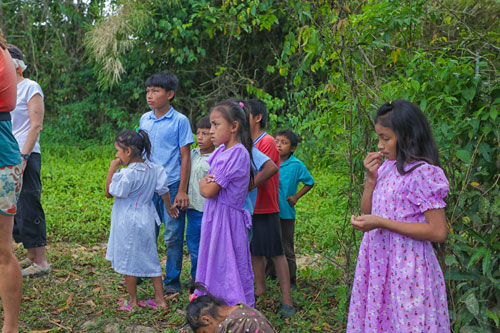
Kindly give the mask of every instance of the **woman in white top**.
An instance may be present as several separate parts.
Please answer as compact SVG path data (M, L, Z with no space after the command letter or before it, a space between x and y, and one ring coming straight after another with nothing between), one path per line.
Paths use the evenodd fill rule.
M7 45L13 60L17 75L17 101L15 110L11 113L12 117L12 130L20 148L24 171L23 176L23 186L18 203L18 210L16 215L13 234L16 242L22 242L28 253L28 257L19 263L25 268L21 272L24 277L42 275L50 272L46 254L46 228L44 212L40 202L41 190L40 172L41 166L41 160L39 140L39 135L43 125L44 111L44 96L41 88L37 82L24 78L23 72L26 68L23 54L15 45Z

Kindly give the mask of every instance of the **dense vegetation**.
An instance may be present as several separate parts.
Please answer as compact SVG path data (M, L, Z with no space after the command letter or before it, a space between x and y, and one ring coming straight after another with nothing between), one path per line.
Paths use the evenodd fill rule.
M418 104L429 117L440 148L442 163L451 185L447 211L450 233L447 243L437 248L446 274L452 327L457 332L488 332L500 328L500 192L498 187L500 159L500 85L498 67L500 63L500 2L487 0L430 0L276 1L270 0L110 1L75 1L32 0L6 3L0 6L0 26L9 40L25 50L29 67L28 75L40 82L46 94L47 118L43 139L47 142L73 143L91 156L106 150L94 148L99 144L108 143L118 128L136 127L138 117L145 111L144 79L152 73L163 70L173 71L179 76L181 84L175 106L195 121L216 101L232 96L258 96L266 102L271 112L270 132L282 127L292 127L303 136L300 157L318 173L339 175L336 194L347 202L329 197L329 187L314 189L332 202L318 209L335 213L338 229L332 239L325 239L310 230L311 246L326 254L348 291L360 235L353 232L346 217L358 212L364 174L361 162L366 152L375 148L371 116L378 105L388 100L406 98ZM87 239L95 242L98 229L104 236L106 223L102 212L89 210L91 200L75 190L73 176L58 177L56 170L43 170L59 181L53 191L74 196L63 210L69 220L80 219L88 224ZM69 241L80 237L69 229L53 236ZM53 150L62 159L70 159L72 148ZM339 302L344 315L347 304ZM81 171L92 172L92 164Z

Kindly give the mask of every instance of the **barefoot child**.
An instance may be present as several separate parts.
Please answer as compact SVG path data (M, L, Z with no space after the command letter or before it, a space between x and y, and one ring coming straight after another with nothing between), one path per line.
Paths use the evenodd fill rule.
M444 201L449 189L448 181L439 165L438 151L425 115L415 104L400 99L381 106L375 117L375 131L379 137L378 152L369 152L364 161L366 180L361 205L362 216L351 216L351 222L354 228L364 232L359 252L349 311L347 332L450 332L450 326L443 274L433 249L432 242L445 242L447 235L447 227L444 209L446 205Z
M202 222L196 281L206 285L216 297L223 299L229 305L234 305L241 302L254 306L253 275L248 238L248 231L251 226L251 218L249 212L243 208L251 179L251 172L250 168L252 143L250 136L247 117L240 105L234 102L227 101L218 104L212 108L210 115L211 128L210 132L212 141L215 146L224 145L216 149L208 160L210 167L208 175L200 181L200 193L206 198Z
M207 295L199 296L192 294L189 304L186 309L186 319L192 330L196 333L248 332L269 333L274 331L271 325L267 319L263 314L251 307L243 303L238 303L232 306L227 305L224 301L210 294L202 284L195 284L192 288L192 292L196 289L204 292Z
M106 259L111 261L112 267L117 273L124 274L129 295L129 299L119 303L120 310L133 311L137 305L154 308L166 306L162 291L161 267L158 257L156 243L156 224L161 224L152 199L154 193L158 193L164 200L167 212L170 216L175 218L178 214L178 210L170 202L167 177L162 167L151 162L143 157L150 158L151 146L147 133L142 130L137 131L125 130L117 135L115 139L116 159L111 162L106 182L106 197L115 197L111 218L111 227L107 250ZM155 300L137 301L137 277L152 277L155 293ZM121 165L128 167L117 171Z
M298 136L291 130L286 129L278 131L275 136L276 142L280 157L279 192L279 196L280 222L283 240L283 245L289 268L290 277L290 281L292 289L296 289L296 272L297 268L296 264L294 246L294 231L296 214L295 210L295 206L298 200L310 190L314 185L314 180L303 162L296 158L293 154L297 147L299 140ZM299 182L304 184L301 189L297 192Z

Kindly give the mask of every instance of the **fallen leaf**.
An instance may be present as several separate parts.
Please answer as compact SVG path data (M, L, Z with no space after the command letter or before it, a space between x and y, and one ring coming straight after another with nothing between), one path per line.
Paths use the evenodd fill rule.
M74 296L74 292L71 292L71 293L66 302L66 307L70 307L69 306L72 302Z

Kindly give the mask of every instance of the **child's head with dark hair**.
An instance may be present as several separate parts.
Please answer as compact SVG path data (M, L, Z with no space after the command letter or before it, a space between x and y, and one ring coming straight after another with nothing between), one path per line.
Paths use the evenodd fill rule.
M144 130L140 130L136 131L132 130L125 130L119 133L115 138L115 144L123 150L131 149L131 158L141 157L145 155L148 160L151 154L151 145L148 134Z
M178 86L178 78L174 74L167 72L157 73L152 75L147 79L145 84L146 88L151 87L156 87L163 88L166 92L173 91L174 93L170 100L170 102L174 100L176 91Z
M418 165L413 167L409 170L404 171L404 165L414 161L425 161L433 165L439 166L439 161L438 150L431 131L429 122L424 114L417 105L405 100L396 100L384 104L378 110L374 120L377 133L384 130L390 129L396 135L395 153L395 157L397 168L400 174L405 174L410 172L415 169ZM379 140L379 149L382 144L380 140L387 140L382 137Z
M213 152L215 148L214 144L211 140L210 129L211 125L210 121L210 117L208 115L201 118L196 124L196 137L198 145L200 149L200 154L208 154Z
M236 102L231 100L227 100L217 104L210 110L211 120L213 112L219 112L222 118L230 124L238 123L237 137L241 143L247 150L250 156L251 165L253 162L252 151L253 143L250 132L249 120L248 118L249 112L245 111L246 105L242 102ZM250 167L250 184L254 183L253 182L253 171ZM212 119L211 121L212 125L211 130L212 133L213 124ZM217 145L224 143L225 142L215 143Z
M191 301L186 308L186 321L194 332L201 328L208 328L214 324L220 322L222 318L219 312L219 308L227 306L227 304L222 300L210 294L207 289L206 286L200 283L196 283L191 286L190 291L192 295L197 289L207 295L198 296ZM215 328L213 330L215 333Z
M268 119L268 114L265 103L259 99L252 99L242 102L247 106L248 106L250 113L255 122L260 124L260 128L265 129L267 125Z
M281 161L287 160L294 152L299 142L299 137L292 131L288 129L284 129L277 132L275 136L275 140L277 148L279 152Z
M210 123L210 119L209 115L207 115L198 120L198 121L196 124L196 128L199 129L210 129L211 125Z
M285 129L278 131L275 135L275 137L282 136L287 137L290 142L292 147L297 147L300 140L298 136L291 130L287 129Z

